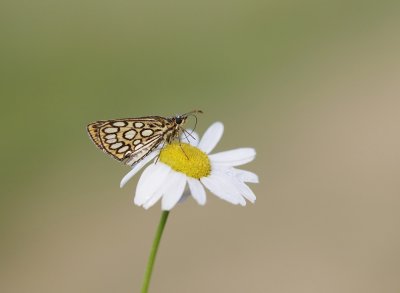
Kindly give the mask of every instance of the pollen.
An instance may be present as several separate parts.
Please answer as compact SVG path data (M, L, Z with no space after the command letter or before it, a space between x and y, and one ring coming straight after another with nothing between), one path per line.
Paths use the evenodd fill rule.
M211 171L211 166L210 161L207 155L199 149L190 145L186 143L172 143L163 148L160 154L159 160L164 163L170 166L174 170L185 174L190 177L198 179L210 175Z

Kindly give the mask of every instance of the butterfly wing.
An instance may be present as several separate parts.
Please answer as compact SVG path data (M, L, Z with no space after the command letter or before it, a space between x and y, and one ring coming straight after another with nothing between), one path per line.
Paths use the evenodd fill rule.
M164 139L165 134L171 131L169 125L170 122L165 118L157 116L134 118L100 121L89 124L87 128L89 135L94 143L107 154L120 161L124 161L127 165L132 165L142 159L154 150Z

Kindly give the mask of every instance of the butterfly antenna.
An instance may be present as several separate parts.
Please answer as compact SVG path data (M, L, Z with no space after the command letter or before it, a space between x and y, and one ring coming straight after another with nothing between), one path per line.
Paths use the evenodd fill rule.
M192 134L196 128L198 120L196 115L190 114L191 117L192 115L195 119L195 124L191 132Z
M183 116L193 115L193 114L197 113L201 114L204 112L201 110L195 110L188 112L182 115Z
M198 120L196 115L194 114L198 113L201 114L204 112L201 110L195 110L191 111L182 115L183 116L187 117L192 116L195 118L195 123L194 127L191 132L190 134L192 134L196 128Z

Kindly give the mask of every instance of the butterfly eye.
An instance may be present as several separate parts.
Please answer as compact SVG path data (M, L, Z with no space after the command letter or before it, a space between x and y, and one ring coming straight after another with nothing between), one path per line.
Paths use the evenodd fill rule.
M183 122L183 118L179 116L175 117L175 120L177 124L181 124Z

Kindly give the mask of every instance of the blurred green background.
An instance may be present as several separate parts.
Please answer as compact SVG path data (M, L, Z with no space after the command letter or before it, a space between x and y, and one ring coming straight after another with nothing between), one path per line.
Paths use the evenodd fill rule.
M256 147L257 160L244 168L260 175L260 184L251 186L257 195L257 203L243 208L230 205L208 194L207 206L200 207L191 200L173 210L161 246L150 292L400 292L400 54L400 6L398 1L99 1L3 0L0 5L0 118L3 130L1 135L0 252L0 291L5 293L24 292L138 292L160 211L159 205L146 212L132 203L137 177L123 189L119 189L119 181L130 169L107 157L92 144L85 131L86 124L95 120L150 115L168 116L196 109L203 109L197 129L201 134L213 122L219 120L225 123L225 136L215 151L247 146Z

